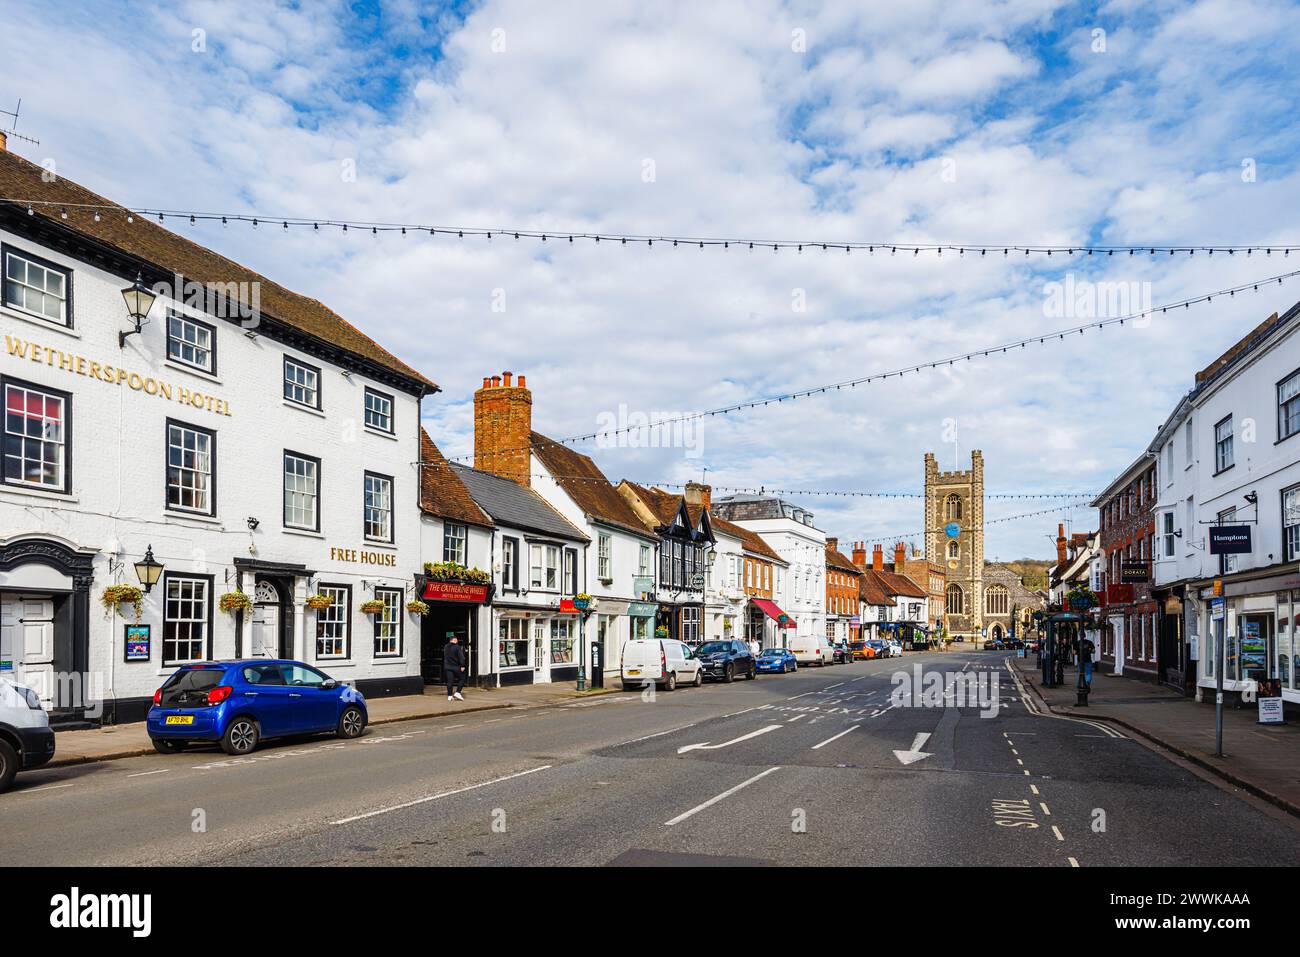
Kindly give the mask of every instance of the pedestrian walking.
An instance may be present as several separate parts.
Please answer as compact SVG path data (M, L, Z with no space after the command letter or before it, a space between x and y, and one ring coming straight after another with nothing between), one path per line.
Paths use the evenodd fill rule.
M457 637L453 635L444 646L443 653L443 669L447 687L448 701L457 700L464 700L462 693L465 684L467 659L464 647L460 645Z

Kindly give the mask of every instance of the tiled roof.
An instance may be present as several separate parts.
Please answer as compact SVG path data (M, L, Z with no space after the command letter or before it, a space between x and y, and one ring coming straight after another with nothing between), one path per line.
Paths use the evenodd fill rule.
M456 477L462 482L477 505L484 510L499 524L574 540L589 541L588 537L574 526L532 489L507 478L459 464L453 464L452 468Z
M475 502L466 487L424 429L422 427L420 435L422 469L421 473L420 506L423 512L452 520L487 527L493 527L493 521Z
M869 605L888 606L893 604L891 597L880 577L881 573L870 569L864 569L860 580L859 593L862 599Z
M260 309L276 320L369 361L393 373L435 390L436 385L416 370L402 362L319 301L297 294L245 267L187 239L143 215L126 220L129 211L62 176L49 178L44 167L38 166L9 151L0 148L0 197L34 202L45 201L63 205L32 205L32 217L48 221L54 228L66 228L133 258L199 283L258 283ZM99 220L95 221L96 205L116 207L98 210Z
M922 598L928 596L928 592L907 576L893 572L877 572L882 578L883 585L893 594L902 595L906 597L915 597Z
M835 567L841 570L847 571L854 574L860 574L861 570L847 557L842 553L836 549L831 548L829 544L826 547L826 564L831 567Z
M646 536L653 536L653 530L644 524L628 502L623 498L589 457L534 431L530 433L531 447L558 484L590 519Z

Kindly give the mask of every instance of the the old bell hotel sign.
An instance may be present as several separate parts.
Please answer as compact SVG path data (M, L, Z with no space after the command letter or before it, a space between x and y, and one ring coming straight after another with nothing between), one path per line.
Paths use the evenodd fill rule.
M5 335L5 348L9 356L34 362L70 374L80 375L106 384L123 386L131 390L225 416L231 416L229 401L216 396L96 360L10 335Z

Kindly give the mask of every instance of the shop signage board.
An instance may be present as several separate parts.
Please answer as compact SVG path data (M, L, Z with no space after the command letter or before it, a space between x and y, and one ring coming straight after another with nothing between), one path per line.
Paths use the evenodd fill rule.
M488 585L453 582L442 582L432 581L426 583L422 598L429 600L482 603L486 602L488 595Z
M1258 724L1284 724L1283 698L1281 696L1281 681L1276 679L1259 680L1257 690Z
M1223 597L1211 598L1210 607L1213 620L1223 620L1225 616L1225 600Z
M1208 527L1209 553L1214 555L1227 554L1247 554L1252 551L1251 526L1247 525L1214 525Z
M1121 583L1132 584L1147 583L1150 579L1150 567L1147 562L1143 561L1126 562L1121 562L1120 577Z

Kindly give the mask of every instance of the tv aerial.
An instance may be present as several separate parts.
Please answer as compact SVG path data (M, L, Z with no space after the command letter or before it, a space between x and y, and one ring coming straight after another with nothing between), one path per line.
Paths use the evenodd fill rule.
M21 108L21 99L20 97L14 111L0 110L0 116L9 117L8 128L0 128L0 132L6 136L19 139L34 145L39 145L39 140L16 132L16 127L19 119Z

